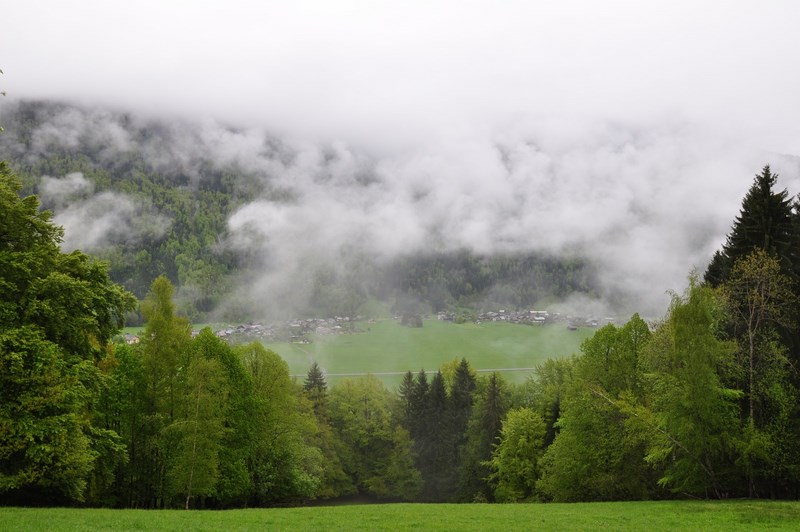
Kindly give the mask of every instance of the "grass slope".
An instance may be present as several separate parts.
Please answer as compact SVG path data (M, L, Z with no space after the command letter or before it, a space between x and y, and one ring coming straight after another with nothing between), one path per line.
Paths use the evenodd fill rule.
M567 330L564 325L528 326L500 322L456 324L435 320L425 320L423 328L407 328L392 320L385 320L373 324L361 323L358 327L365 332L330 336L312 336L310 344L273 343L266 345L287 361L291 374L304 376L312 361L316 360L329 375L329 384L335 383L340 378L330 374L376 373L387 384L393 386L400 382L401 375L380 375L382 373L427 370L434 371L444 363L464 356L476 370L519 368L531 368L550 358L564 357L579 352L580 343L594 333L594 329ZM502 372L508 381L521 382L529 375L529 371Z
M0 508L0 531L159 530L192 531L219 530L393 530L449 530L458 531L481 530L702 530L706 531L753 530L797 530L800 523L800 502L763 501L665 501L602 503L490 505L484 504L447 505L433 504L388 504L217 511L158 511L136 510Z

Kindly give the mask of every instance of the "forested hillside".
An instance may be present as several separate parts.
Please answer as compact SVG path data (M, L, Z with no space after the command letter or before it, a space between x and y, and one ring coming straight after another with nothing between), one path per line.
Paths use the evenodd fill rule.
M485 255L446 248L411 249L379 258L360 245L358 235L332 258L318 259L308 250L291 274L280 279L281 293L270 297L274 305L246 302L259 275L285 267L267 242L267 254L243 244L230 232L229 219L243 204L257 199L278 207L295 201L300 192L281 185L275 174L297 172L295 160L304 156L292 146L270 137L257 146L259 165L247 160L230 138L248 140L247 132L206 127L202 124L168 123L127 114L93 110L51 102L32 101L3 105L4 134L0 138L0 154L23 181L23 192L39 194L44 208L53 210L56 221L68 228L64 244L67 249L79 248L110 262L110 277L142 299L155 278L164 274L177 288L179 310L195 321L260 319L286 311L301 316L355 315L366 302L377 299L398 311L435 311L456 307L522 308L545 304L577 292L593 297L596 289L591 265L574 253L563 256L529 252ZM323 148L313 167L313 179L324 180L342 164L335 149ZM369 186L372 171L368 160L355 178ZM141 315L131 315L128 323L141 323Z

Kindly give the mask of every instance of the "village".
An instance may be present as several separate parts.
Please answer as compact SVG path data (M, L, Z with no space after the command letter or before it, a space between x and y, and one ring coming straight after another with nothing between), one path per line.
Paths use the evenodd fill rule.
M240 343L254 341L305 344L311 343L311 335L324 336L363 333L362 325L367 325L390 319L409 327L422 327L425 319L435 319L456 324L471 322L478 324L486 322L503 322L521 325L536 326L562 324L569 330L588 327L593 328L616 322L616 318L579 317L543 310L518 310L510 311L501 309L476 313L458 313L450 311L441 311L434 315L411 314L397 315L390 318L377 319L360 316L344 317L297 319L266 324L255 322L242 324L211 327L215 335L232 343ZM127 332L124 340L130 345L139 343L140 337ZM193 329L191 333L193 338L200 334L200 329Z

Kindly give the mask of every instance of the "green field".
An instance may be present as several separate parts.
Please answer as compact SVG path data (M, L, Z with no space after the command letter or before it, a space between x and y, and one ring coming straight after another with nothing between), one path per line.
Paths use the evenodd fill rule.
M645 530L660 531L687 530L720 531L743 530L797 530L800 526L800 502L771 501L665 501L661 502L642 502L498 505L480 504L449 505L445 504L387 504L216 511L185 511L0 508L0 531L21 531L158 530L194 531L213 530L451 530L455 531L478 530Z
M317 361L328 374L328 383L335 383L342 374L374 373L388 385L394 386L400 382L401 374L409 370L416 372L422 369L433 372L443 363L464 356L476 370L531 368L550 358L556 358L578 353L581 342L595 332L590 328L569 331L564 325L530 326L498 322L457 324L435 320L425 320L423 328L407 328L392 320L383 320L376 323L358 323L359 333L323 336L312 335L310 344L271 343L266 345L287 361L291 374L304 376L312 361ZM503 376L511 382L523 382L531 371L504 371Z

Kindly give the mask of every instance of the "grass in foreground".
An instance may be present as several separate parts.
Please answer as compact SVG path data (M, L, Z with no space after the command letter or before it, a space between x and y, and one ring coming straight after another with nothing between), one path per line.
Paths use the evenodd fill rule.
M490 505L486 504L449 505L445 504L387 504L217 511L158 511L134 510L0 508L0 531L167 530L185 531L202 530L446 530L460 531L477 530L684 530L724 531L737 530L797 530L800 526L800 502L770 501L665 501L602 503Z

